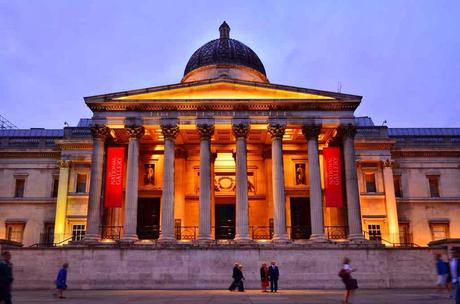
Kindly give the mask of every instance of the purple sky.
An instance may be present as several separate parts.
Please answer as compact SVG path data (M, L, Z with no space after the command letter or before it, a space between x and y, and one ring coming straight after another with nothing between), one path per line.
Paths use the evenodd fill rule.
M230 36L243 42L258 54L265 66L269 80L273 83L333 91L337 91L339 80L342 84L342 92L365 96L355 115L372 117L377 125L386 119L391 127L459 127L460 99L459 79L460 67L460 1L296 1L88 1L0 0L0 113L21 128L39 127L60 128L65 120L74 126L80 117L90 117L91 113L84 104L83 97L93 95L180 82L187 60L195 50L208 41L218 37L218 28L224 19L229 23L231 30Z

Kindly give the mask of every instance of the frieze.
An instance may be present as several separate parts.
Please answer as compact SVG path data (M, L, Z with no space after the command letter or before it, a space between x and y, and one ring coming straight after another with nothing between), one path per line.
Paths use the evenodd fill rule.
M338 129L339 134L344 138L354 138L356 134L357 131L355 126L350 124L346 125L341 125Z
M391 151L392 156L395 157L460 157L460 151Z
M285 134L286 125L282 124L269 124L268 129L267 129L272 138L273 139L277 138L278 139L282 139L284 134Z
M59 158L61 154L60 150L55 152L0 152L0 158Z

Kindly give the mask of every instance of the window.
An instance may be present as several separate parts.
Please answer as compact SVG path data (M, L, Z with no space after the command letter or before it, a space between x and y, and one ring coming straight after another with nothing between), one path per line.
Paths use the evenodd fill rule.
M369 240L378 241L380 242L382 240L381 233L381 229L379 224L371 224L369 225L368 226Z
M56 175L56 177L53 177L52 188L51 197L56 198L58 194L59 183L59 179Z
M24 197L25 183L25 179L23 178L17 178L15 184L15 197L20 198L20 197Z
M23 239L23 235L25 223L7 223L6 226L6 237L4 237L8 240L17 242L22 243Z
M432 239L433 241L443 239L449 238L449 223L445 222L447 223L430 223L430 227L432 235Z
M427 176L429 184L430 195L433 199L435 197L440 197L439 190L439 176Z
M399 242L402 244L408 244L412 243L411 234L410 236L409 227L409 223L399 223L399 238L400 238Z
M395 196L399 198L400 198L404 195L402 193L401 180L401 176L397 175L396 174L393 178L394 180L394 184Z
M373 193L377 192L376 189L375 173L365 173L365 180L366 192L369 193Z
M79 174L81 173L77 174L77 178L76 191L78 193L85 193L86 191L86 185L87 175L85 174Z
M72 241L79 241L83 239L85 234L85 225L83 224L74 224L76 225L72 225Z

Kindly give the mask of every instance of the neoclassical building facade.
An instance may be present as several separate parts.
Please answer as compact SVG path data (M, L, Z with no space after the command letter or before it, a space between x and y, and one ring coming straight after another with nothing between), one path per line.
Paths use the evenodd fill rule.
M370 117L356 117L354 113L361 101L361 96L273 84L269 82L260 59L249 47L229 37L230 29L225 22L219 29L220 37L205 44L191 56L180 83L156 87L85 97L85 102L94 114L91 119L81 119L77 126L53 130L36 128L25 130L0 130L0 237L21 243L25 246L64 245L72 241L95 245L111 243L145 244L198 242L202 244L275 242L279 243L304 242L313 244L376 241L389 246L425 246L432 240L460 237L460 128L392 128L374 125Z

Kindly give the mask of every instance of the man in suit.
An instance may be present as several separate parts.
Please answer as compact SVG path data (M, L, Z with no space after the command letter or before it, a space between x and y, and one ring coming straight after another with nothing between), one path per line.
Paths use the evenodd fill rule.
M269 265L268 274L270 282L270 286L271 292L277 292L278 287L279 271L278 266L277 266L275 261L272 261L270 267Z
M231 291L235 291L235 290L237 287L237 283L239 280L239 271L240 273L239 267L239 263L235 263L234 266L232 275L233 281L228 289Z

